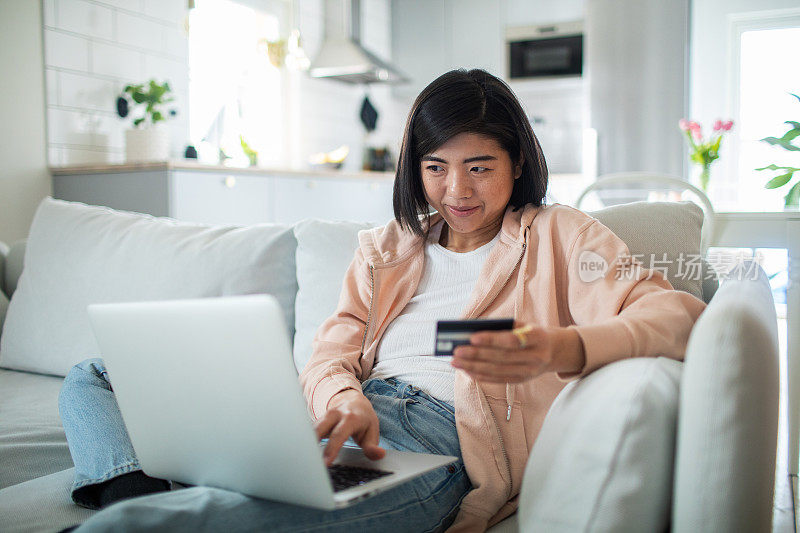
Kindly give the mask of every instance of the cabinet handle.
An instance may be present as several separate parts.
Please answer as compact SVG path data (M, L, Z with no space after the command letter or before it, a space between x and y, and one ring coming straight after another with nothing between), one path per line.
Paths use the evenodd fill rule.
M236 186L236 178L233 176L227 176L224 180L223 182L226 187L230 189Z

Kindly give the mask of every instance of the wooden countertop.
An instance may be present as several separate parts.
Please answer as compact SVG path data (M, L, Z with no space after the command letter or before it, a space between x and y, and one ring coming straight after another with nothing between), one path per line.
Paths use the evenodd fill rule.
M311 178L324 178L379 179L393 180L396 173L369 171L353 172L330 169L319 169L297 170L279 168L249 167L244 168L205 164L190 160L168 160L166 161L114 164L97 164L48 167L52 176L119 173L149 171L184 170L213 172L231 174L272 175L278 175Z

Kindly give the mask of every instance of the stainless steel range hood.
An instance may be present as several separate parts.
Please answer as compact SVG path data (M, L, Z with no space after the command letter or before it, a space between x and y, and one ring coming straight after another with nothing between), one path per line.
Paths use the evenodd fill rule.
M324 38L319 52L310 67L309 73L312 77L327 78L349 83L400 83L409 81L407 77L388 63L367 50L360 44L360 0L325 0L324 7L325 13Z

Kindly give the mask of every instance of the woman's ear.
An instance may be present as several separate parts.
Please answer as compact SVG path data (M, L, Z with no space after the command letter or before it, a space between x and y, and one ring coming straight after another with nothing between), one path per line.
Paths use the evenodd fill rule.
M522 168L524 164L524 158L522 152L520 152L520 157L519 155L518 163L515 164L515 174L514 178L515 180L521 177L522 172Z

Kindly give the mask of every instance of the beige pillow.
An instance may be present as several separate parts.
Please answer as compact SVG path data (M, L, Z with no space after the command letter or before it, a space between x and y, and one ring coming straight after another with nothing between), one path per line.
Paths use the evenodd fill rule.
M586 213L596 218L625 242L630 252L648 268L665 266L668 279L675 289L684 291L702 299L702 272L688 263L695 260L699 266L701 257L701 233L703 221L703 210L691 201L682 202L636 202L609 207L601 210Z

